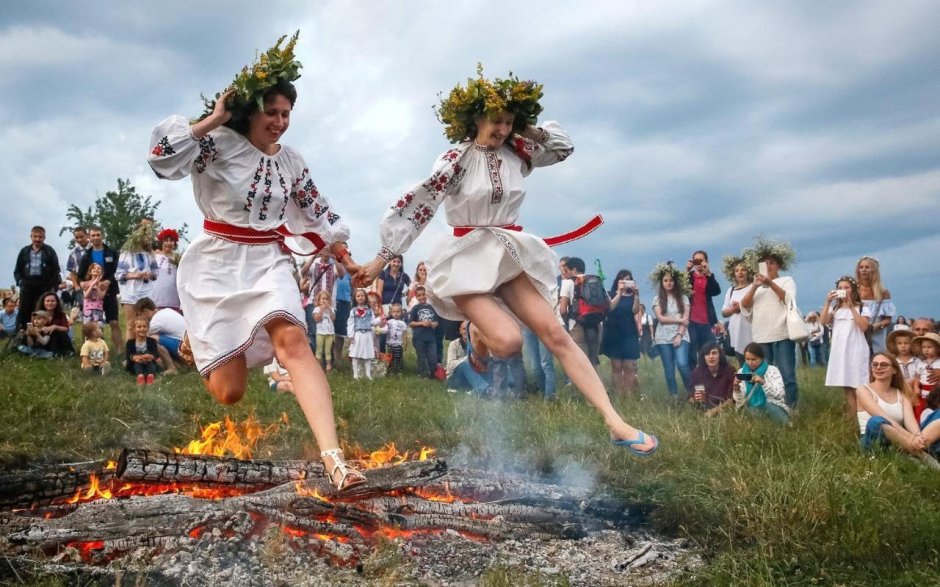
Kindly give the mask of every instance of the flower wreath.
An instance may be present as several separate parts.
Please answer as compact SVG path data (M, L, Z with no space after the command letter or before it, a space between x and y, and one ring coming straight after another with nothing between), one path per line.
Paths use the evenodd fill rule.
M543 95L543 85L532 81L521 81L510 72L507 79L495 78L491 80L483 78L483 65L477 63L477 79L468 78L466 86L456 85L445 98L441 98L439 106L434 108L437 119L445 126L444 133L451 143L459 143L470 138L471 131L475 126L474 120L481 116L495 116L502 112L508 112L514 115L513 131L519 133L529 124L536 124L538 115L544 110L539 102Z
M657 264L649 276L649 280L656 290L660 287L663 277L668 273L672 274L677 290L680 295L688 295L691 291L691 286L687 272L681 270L670 261Z
M260 55L252 65L243 67L226 89L234 89L228 105L232 113L232 119L244 118L254 105L260 110L264 110L264 94L282 82L292 82L300 77L299 71L302 67L301 63L295 59L294 49L299 36L298 29L284 47L280 47L288 35L282 35L272 47ZM223 92L218 92L212 100L201 96L205 109L197 121L205 118L213 112L217 100Z
M179 236L178 232L174 229L170 228L166 228L157 233L156 240L159 242L169 239L178 242L179 240Z
M152 246L154 239L154 229L152 223L146 221L140 223L133 231L125 242L121 249L122 251L131 252L139 252L152 250Z
M735 274L734 274L736 266L743 263L748 273L748 280L753 279L753 273L743 254L739 256L732 254L728 254L723 257L722 262L722 272L731 284L735 284Z
M750 272L756 273L757 271L759 262L763 259L771 257L777 260L781 270L788 270L795 262L796 254L789 242L783 241L776 241L768 239L762 236L755 237L754 244L743 251L743 256Z

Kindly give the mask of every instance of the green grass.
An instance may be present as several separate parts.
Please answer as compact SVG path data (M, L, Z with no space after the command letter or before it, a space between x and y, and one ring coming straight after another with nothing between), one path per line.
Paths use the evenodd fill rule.
M663 533L686 537L703 551L707 563L692 576L679 577L676 583L694 585L780 584L909 585L940 584L940 475L890 451L871 456L858 453L855 424L842 417L842 391L822 387L822 369L800 369L801 402L792 427L781 428L766 420L730 413L710 420L667 399L660 364L645 360L640 363L646 401L629 400L616 402L628 420L659 436L662 447L652 459L640 460L609 444L601 418L573 390L561 389L559 402L545 403L534 396L520 401L496 401L443 392L443 384L405 375L361 384L342 371L331 377L341 439L373 450L391 441L403 449L432 445L452 463L536 474L561 483L592 483L645 510L649 526ZM316 459L317 451L299 409L290 395L269 393L260 371L252 374L249 395L237 406L224 407L211 400L194 372L159 378L157 387L138 390L131 376L119 371L103 378L83 375L76 361L38 361L9 355L0 364L0 469L39 463L112 458L125 446L159 448L181 446L198 435L199 426L230 416L238 422L251 414L267 425L287 414L289 422L260 443L255 457ZM544 584L543 577L515 575L511 570L495 567L486 573L487 584Z

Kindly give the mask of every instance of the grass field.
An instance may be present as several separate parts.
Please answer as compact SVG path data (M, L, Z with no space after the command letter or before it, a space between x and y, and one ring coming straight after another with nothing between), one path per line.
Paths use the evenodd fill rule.
M857 449L857 425L842 417L842 391L823 388L824 370L803 368L799 372L801 400L792 428L780 428L765 420L729 413L710 420L667 399L660 364L644 358L640 366L645 399L616 402L628 420L659 436L662 446L652 459L640 460L610 445L600 416L571 389L560 389L559 401L547 404L536 397L515 401L488 400L445 392L443 384L405 375L361 384L342 371L331 376L342 442L372 450L392 441L401 449L433 445L449 462L533 474L558 483L593 484L645 509L649 526L665 534L686 537L706 555L705 567L676 581L684 585L838 584L851 585L940 585L940 474L893 452L862 456ZM104 378L83 375L76 361L34 360L7 355L0 364L0 470L40 463L112 458L125 446L159 448L179 447L198 436L200 426L229 416L238 421L252 415L263 424L275 423L286 413L288 422L260 442L255 457L315 459L318 452L293 397L269 392L260 371L252 375L249 395L233 408L212 402L194 372L160 378L156 386L139 390L130 375L119 371ZM515 584L500 569L492 584Z

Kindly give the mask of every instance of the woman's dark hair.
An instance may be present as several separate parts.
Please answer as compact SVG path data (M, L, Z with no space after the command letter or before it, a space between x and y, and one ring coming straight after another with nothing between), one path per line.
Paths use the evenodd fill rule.
M759 358L763 360L765 356L764 350L761 344L755 342L751 342L745 347L744 352L746 354L750 354Z
M699 365L705 365L705 356L709 354L716 349L719 351L719 368L723 367L728 364L726 355L722 347L716 342L706 342L700 349L699 354Z
M40 296L35 309L37 311L41 310L46 311L44 304L45 299L51 295L56 301L56 306L52 314L49 319L50 324L54 320L60 317L66 317L60 300L55 292L49 291Z
M250 125L249 116L258 110L257 104L253 102L245 109L233 109L232 118L223 125L243 135L247 135ZM281 79L263 95L263 102L266 104L279 94L283 96L290 102L292 109L295 104L297 97L297 92L295 87L291 82Z
M675 300L678 313L680 316L684 314L685 306L684 298L679 289L679 284L675 273L671 273L674 283L672 294ZM668 298L669 292L666 291L662 283L662 279L661 277L658 287L658 295L659 305L662 313L665 314L668 309ZM668 274L664 273L664 277Z
M612 298L615 294L619 286L619 282L624 279L634 280L633 275L631 271L627 269L620 269L617 274L615 278L609 291L609 294Z

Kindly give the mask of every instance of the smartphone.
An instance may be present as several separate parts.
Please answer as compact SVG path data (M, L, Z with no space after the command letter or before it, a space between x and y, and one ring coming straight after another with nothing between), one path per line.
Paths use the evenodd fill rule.
M847 294L846 290L840 290L842 289L838 290L834 290L835 296L835 297L839 299L843 299L846 298L846 294Z
M635 288L636 284L637 283L633 280L623 280L624 286L629 290L631 290Z
M758 271L760 275L767 276L767 264L765 261L761 261L758 265Z
M735 375L736 379L740 380L741 381L751 381L753 378L753 374L747 373L736 373Z

